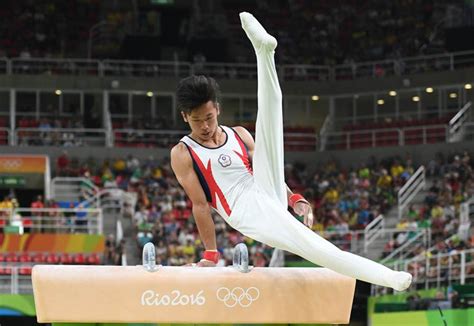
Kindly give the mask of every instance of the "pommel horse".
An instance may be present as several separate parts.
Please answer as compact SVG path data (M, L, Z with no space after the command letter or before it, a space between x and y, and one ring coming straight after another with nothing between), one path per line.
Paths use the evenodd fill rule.
M83 266L37 265L33 268L32 278L35 302L38 322L70 322L171 323L338 323L345 324L349 323L355 287L355 279L347 277L324 268L251 268L248 264L248 254L246 246L240 243L234 252L234 266L209 268L199 267L164 267L155 265L155 253L153 244L147 244L144 249L144 266Z

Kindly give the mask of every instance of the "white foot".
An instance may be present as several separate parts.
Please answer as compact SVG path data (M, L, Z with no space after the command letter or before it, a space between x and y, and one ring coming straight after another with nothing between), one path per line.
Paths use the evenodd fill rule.
M393 278L393 288L398 291L403 291L407 289L411 284L412 280L412 275L406 272L394 272L396 273Z
M262 48L272 51L276 48L277 42L275 38L266 32L266 31L253 15L247 12L243 12L239 14L241 21L242 27L246 33L256 51Z

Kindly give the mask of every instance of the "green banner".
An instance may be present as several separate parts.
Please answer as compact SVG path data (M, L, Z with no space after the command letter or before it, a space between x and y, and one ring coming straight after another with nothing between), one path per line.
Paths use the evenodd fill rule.
M44 174L28 173L23 174L18 172L14 174L2 173L0 176L0 188L7 189L13 188L22 189L44 189Z
M23 188L26 184L26 180L24 177L20 176L0 176L0 187L15 188Z
M474 325L474 308L469 309L455 309L443 310L441 315L439 310L418 311L406 312L382 313L375 313L372 317L372 321L371 325L376 326L397 326L401 325L412 326L428 326L451 325L459 326L464 325Z
M36 314L34 302L33 295L22 295L4 294L0 294L0 315L7 315L30 316L35 316Z

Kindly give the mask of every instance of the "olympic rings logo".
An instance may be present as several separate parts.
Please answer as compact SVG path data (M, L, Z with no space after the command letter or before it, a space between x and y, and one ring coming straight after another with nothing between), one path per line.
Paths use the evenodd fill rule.
M5 169L9 170L14 169L16 169L22 166L22 162L23 163L21 159L2 159L4 160L0 160L0 166L1 166Z
M251 287L245 290L240 287L236 287L231 290L225 287L222 287L217 290L216 295L219 301L222 301L227 307L231 308L239 305L244 308L249 307L252 303L258 299L260 295L260 291L255 287Z

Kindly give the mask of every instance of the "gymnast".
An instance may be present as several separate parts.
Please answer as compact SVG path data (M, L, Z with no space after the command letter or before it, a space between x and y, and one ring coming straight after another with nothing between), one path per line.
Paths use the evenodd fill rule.
M219 111L219 86L213 78L202 76L191 76L180 81L176 92L178 109L191 130L190 134L184 137L171 149L171 166L179 182L193 203L192 209L199 233L206 250L198 266L215 266L219 258L216 243L214 223L211 216L211 208L217 212L229 225L244 235L273 247L294 253L316 264L353 278L402 291L410 286L412 277L409 273L395 271L368 259L343 251L311 230L314 219L311 206L300 194L293 193L284 182L284 162L282 96L275 67L274 54L277 42L273 36L269 35L253 15L243 12L240 16L242 27L256 51L258 83L258 110L256 124L255 141L247 130L241 126L229 127L218 124ZM289 205L296 214L304 216L304 224L295 219L288 210Z

